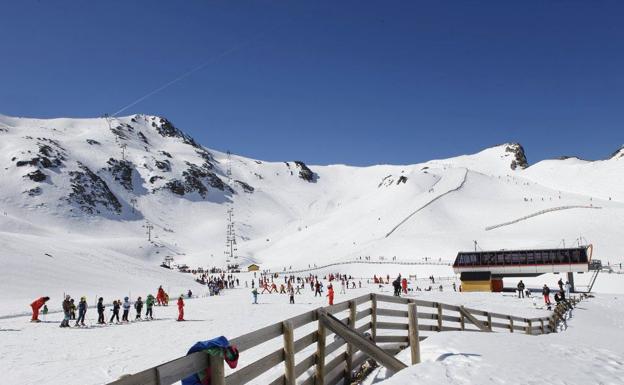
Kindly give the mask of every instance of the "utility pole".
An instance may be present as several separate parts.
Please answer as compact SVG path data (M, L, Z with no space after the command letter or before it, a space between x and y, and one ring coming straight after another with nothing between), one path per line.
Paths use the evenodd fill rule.
M124 143L120 145L121 151L122 149L122 160L126 161L125 160L125 149L127 148L127 144L125 143Z
M143 227L147 229L148 241L151 242L151 231L154 227L153 225L148 222L146 222L146 223Z
M477 241L476 240L472 241L474 242L474 250L476 253L477 249Z

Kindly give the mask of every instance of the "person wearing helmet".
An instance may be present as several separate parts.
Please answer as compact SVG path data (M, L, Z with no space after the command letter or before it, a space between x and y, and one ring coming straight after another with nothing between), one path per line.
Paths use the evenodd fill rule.
M103 302L103 297L99 297L97 305L98 317L98 324L105 325L104 314L105 306Z
M70 318L71 306L70 298L71 299L70 295L67 295L62 303L62 310L63 308L64 317L60 325L60 327L64 328L65 327L70 327L69 322Z
M129 322L128 316L129 314L129 310L131 306L130 302L129 301L129 297L126 296L124 299L123 305L123 309L122 322Z
M87 308L87 304L86 297L82 296L78 305L78 317L76 321L75 326L79 326L79 323L81 326L85 326L84 322Z
M153 312L152 314L153 307L155 303L155 299L153 295L149 293L146 299L146 313L145 318L148 319L153 320Z
M135 320L137 320L141 319L141 313L143 305L143 302L141 297L139 296L134 306L137 312Z

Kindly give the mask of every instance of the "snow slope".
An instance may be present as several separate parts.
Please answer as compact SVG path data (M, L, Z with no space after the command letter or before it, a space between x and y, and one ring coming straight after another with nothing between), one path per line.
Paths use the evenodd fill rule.
M576 384L622 384L624 376L624 346L613 342L624 337L623 311L624 299L607 295L581 303L573 312L572 318L567 321L568 328L560 333L537 336L528 336L523 334L483 333L469 333L453 332L436 334L421 343L421 364L409 367L387 380L379 381L385 377L384 369L364 384L402 385L407 384L425 384L448 385L471 384ZM410 365L409 351L403 351L398 357Z
M23 311L24 304L45 293L57 298L65 292L93 295L152 290L158 283L179 290L194 285L190 277L157 268L165 255L174 256L175 262L207 267L225 265L224 246L227 208L234 206L238 247L239 263L257 262L264 268L282 270L286 265L301 269L312 262L320 265L364 256L419 260L424 257L451 262L458 251L472 248L475 239L482 249L554 247L562 243L593 242L596 257L614 263L624 261L620 222L624 215L624 158L616 154L609 160L590 162L573 159L545 161L527 167L524 150L519 144L502 144L474 154L410 165L381 165L363 168L338 165L308 167L302 162L268 162L232 155L205 148L165 119L143 115L113 118L43 120L0 116L0 282L0 301L5 314ZM542 211L547 213L490 230L485 229ZM592 206L600 209L549 210L565 206ZM154 227L147 241L146 225Z

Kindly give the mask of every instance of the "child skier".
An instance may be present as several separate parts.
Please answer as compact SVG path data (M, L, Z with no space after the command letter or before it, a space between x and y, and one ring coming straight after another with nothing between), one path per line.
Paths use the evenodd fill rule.
M79 323L81 326L85 326L85 323L84 323L87 307L86 297L82 296L78 305L78 317L76 321L75 326L79 326Z
M330 306L334 304L334 293L333 286L330 284L328 287L328 292L327 296L329 300L329 304Z
M152 308L153 308L155 301L154 296L150 294L148 294L146 301L146 319L154 320L153 319Z
M135 320L137 320L141 319L141 313L143 305L143 303L141 297L139 296L134 306L137 312Z
M179 314L177 321L184 321L184 302L183 297L181 294L177 302L177 303Z
M30 304L32 311L32 312L31 322L40 322L39 318L38 320L39 309L45 305L45 303L51 298L46 296L47 297L41 297Z
M109 324L110 322L111 324L116 317L117 323L121 322L119 320L120 300L114 300L113 303L113 309L111 309L113 313L110 319Z
M74 301L73 297L70 301L70 320L75 320L76 318L76 306L74 302Z
M129 314L129 310L131 306L130 302L128 297L125 297L124 300L123 306L123 310L122 321L129 322L128 316Z
M253 298L253 304L257 304L258 295L258 291L257 288L253 288L252 292Z
M289 298L290 296L289 300L290 304L294 304L295 302L294 297L295 293L294 295L294 289L291 287L289 290Z
M97 306L98 316L98 322L96 323L103 325L105 324L104 317L104 313L105 307L103 303L103 299L101 296L98 300Z

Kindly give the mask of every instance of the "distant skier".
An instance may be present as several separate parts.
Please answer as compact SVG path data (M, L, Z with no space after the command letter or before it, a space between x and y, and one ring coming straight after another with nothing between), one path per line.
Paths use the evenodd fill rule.
M129 301L129 297L125 297L124 299L123 306L122 304L123 310L122 321L129 322L128 316L129 314L129 310L131 306L130 302Z
M135 320L137 320L141 319L141 315L143 304L142 298L139 296L137 299L137 300L134 305L134 306L136 310L136 316Z
M525 285L521 279L517 285L518 297L519 298L524 298L524 293Z
M70 299L70 320L75 320L76 318L76 306L74 302L74 298Z
M549 306L551 305L550 296L549 298L550 293L550 289L545 283L542 290L543 297L544 295L544 300L546 305Z
M148 294L145 304L146 304L146 313L145 318L148 319L153 320L153 307L155 303L155 299L153 295L152 294Z
M294 298L295 294L294 295L294 290L291 286L289 290L289 300L290 304L294 304L295 302Z
M408 290L408 282L406 278L403 278L401 282L401 284L402 290L404 294L407 294Z
M163 288L160 285L157 291L157 304L158 306L165 305L165 293Z
M179 313L177 321L184 321L184 302L183 297L181 294L177 302L178 310Z
M118 324L119 322L119 314L121 302L120 300L114 300L113 303L113 308L111 309L113 313L109 321L109 323L112 323L115 318Z
M85 326L84 320L86 315L87 305L86 297L82 296L78 305L78 317L76 321L75 326Z
M192 298L192 292L189 288L187 295L188 298Z
M258 302L257 303L258 296L258 292L257 288L253 288L252 292L253 300L253 304L257 304Z
M327 296L329 300L329 304L330 306L334 304L334 292L333 287L334 286L330 285L328 287L328 292Z
M67 295L62 303L62 310L63 308L64 317L60 325L60 327L70 327L69 322L71 316L70 311L71 313L71 308L70 295Z
M98 300L97 306L98 318L98 324L105 324L104 317L105 306L103 303L103 297L100 297Z
M45 296L47 297L41 297L36 300L30 304L32 311L31 323L32 322L41 322L38 318L40 308L44 306L45 304L50 298L50 297Z

